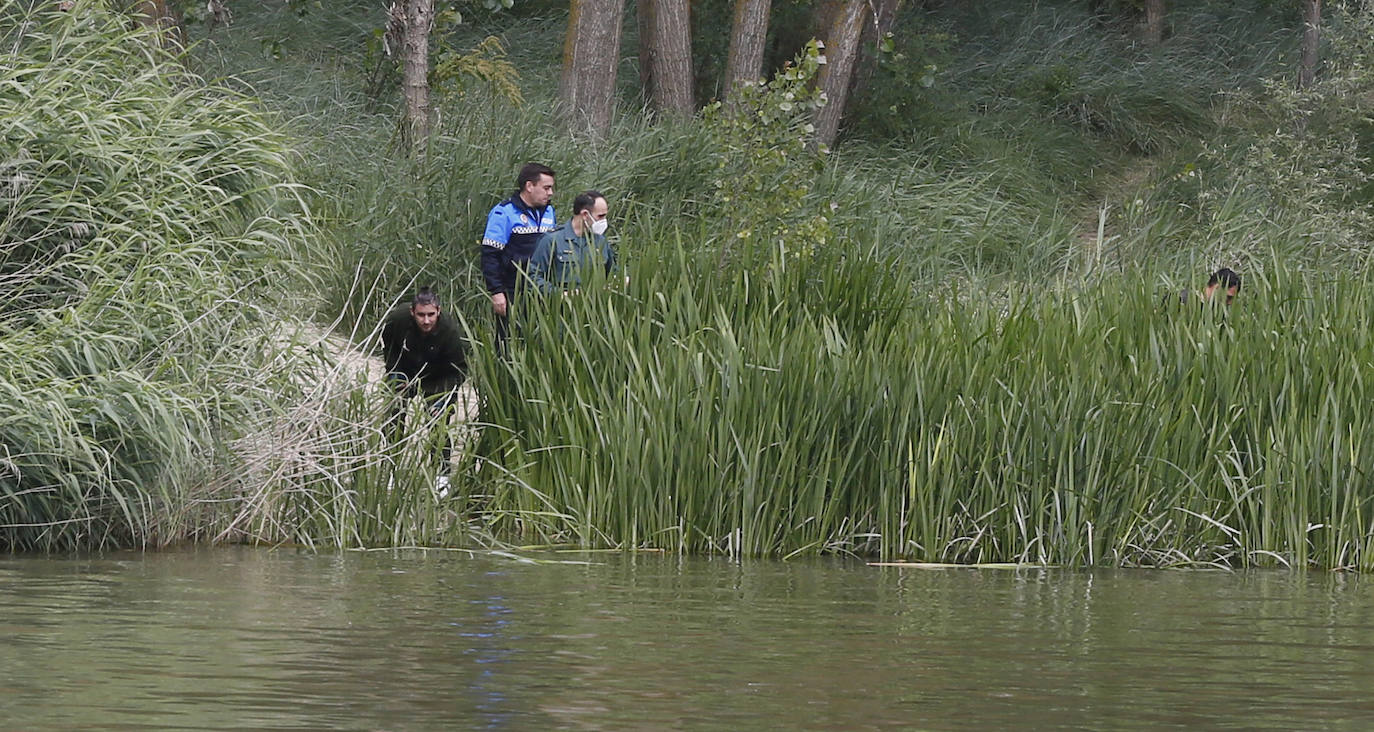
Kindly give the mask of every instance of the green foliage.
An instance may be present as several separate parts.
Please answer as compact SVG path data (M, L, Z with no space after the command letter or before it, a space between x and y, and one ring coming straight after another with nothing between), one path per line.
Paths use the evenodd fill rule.
M945 3L907 12L898 18L893 53L881 55L871 78L859 86L845 124L847 145L860 140L894 141L900 147L921 149L936 169L982 176L1016 201L1047 212L1071 209L1082 201L1115 197L1121 169L1132 179L1143 157L1166 157L1206 137L1221 138L1215 125L1217 104L1237 89L1258 87L1258 80L1283 66L1297 36L1285 14L1241 3L1205 2L1171 5L1170 16L1174 31L1163 47L1140 48L1130 28L1102 23L1085 2L1001 3ZM936 66L931 86L921 84L930 65Z
M520 76L517 69L507 60L505 50L500 40L490 35L468 53L459 53L446 46L438 50L436 63L430 73L431 88L439 95L453 97L456 101L461 99L474 83L484 84L493 89L497 96L518 107L523 105L524 100L519 84Z
M1294 73L1287 69L1264 79L1258 88L1228 96L1222 117L1230 127L1228 135L1204 142L1172 160L1143 200L1143 213L1170 208L1180 214L1170 240L1203 242L1225 254L1227 261L1262 260L1269 250L1283 251L1291 260L1360 263L1367 261L1374 220L1368 210L1374 146L1374 123L1366 105L1374 83L1369 71L1371 20L1365 3L1338 4L1326 32L1327 62L1316 83L1305 89L1296 88Z
M513 7L513 0L481 0L481 4L464 2L438 8L429 36L431 61L428 82L433 93L439 97L447 96L459 99L477 85L492 89L516 107L523 104L523 96L519 85L520 75L515 66L508 60L505 47L497 36L488 36L478 42L470 51L462 52L452 45L464 23L463 9L478 10L480 15L488 15ZM379 28L373 30L366 41L364 67L369 69L368 94L376 100L399 85L403 60L394 45L400 41L390 37L394 29Z
M590 290L533 303L511 363L482 361L495 445L485 453L505 469L490 504L498 533L537 542L788 556L799 553L844 552L928 561L1078 564L1374 567L1369 518L1374 499L1362 477L1374 468L1374 438L1358 405L1367 403L1374 343L1364 331L1371 303L1354 280L1323 281L1274 266L1269 277L1252 277L1235 307L1183 306L1147 272L1131 271L1103 291L949 292L927 300L902 297L878 276L893 264L866 252L754 277L744 272L702 297L693 284L698 263L685 256L632 270L629 286ZM815 309L794 296L800 282L831 277L842 294ZM869 318L869 327L843 327L834 316L840 302Z
M348 332L368 333L381 311L420 282L432 282L472 333L474 385L485 401L477 446L463 452L453 479L458 496L486 495L482 516L499 536L588 545L775 555L840 552L951 561L1007 560L1075 564L1370 566L1370 426L1355 405L1367 403L1370 301L1363 275L1323 279L1305 266L1360 247L1361 90L1358 47L1336 43L1328 86L1308 96L1243 80L1274 63L1285 46L1215 3L1148 54L1113 42L1073 4L941 4L949 48L904 48L900 33L891 53L941 57L934 83L915 92L886 79L874 87L912 100L885 135L859 124L840 155L806 149L816 48L734 108L713 107L701 119L657 124L623 113L605 142L570 139L543 110L554 101L548 75L528 75L526 109L512 108L490 84L473 84L438 105L447 125L422 163L389 156L390 111L366 111L356 62L367 23L331 4L298 25L277 6L243 9L237 29L212 47L292 122L322 237L281 236L276 247L324 265L296 283ZM380 400L346 381L294 383L260 367L282 352L268 340L244 343L266 290L180 276L210 251L236 277L277 263L238 251L222 221L271 229L290 207L276 166L211 179L264 197L226 207L178 187L148 161L186 160L149 143L98 170L107 209L131 200L211 205L206 218L138 213L124 232L186 230L184 251L156 245L150 261L176 270L164 286L154 265L126 281L116 273L147 264L109 242L115 267L69 293L62 279L23 291L23 319L3 320L9 377L0 481L26 476L11 505L48 500L46 526L25 535L26 547L141 539L141 525L196 526L204 537L336 546L486 542L486 533L456 518L470 504L435 497L432 452L445 428L422 423L400 444L379 433ZM508 192L519 164L534 159L556 168L560 211L577 191L596 186L610 197L612 232L630 279L590 284L579 293L523 302L511 360L493 359L476 245L487 210ZM1158 305L1179 275L1239 262L1247 282L1232 311ZM501 31L517 68L539 68L555 55L560 21L511 19ZM25 262L66 262L97 236L61 217L33 224ZM1093 177L1144 154L1143 172L1126 169L1105 213L1106 231L1085 247L1076 208L1110 190ZM187 495L180 479L209 453L232 491ZM82 130L53 160L124 148ZM280 63L261 68L258 38L290 32ZM3 139L27 139L42 109L77 103L36 102ZM85 123L74 113L39 139L61 141ZM141 110L128 116L147 129L174 123ZM141 135L96 113L116 141ZM488 35L466 27L452 37L459 48ZM211 308L232 320L175 320ZM107 296L125 286L153 294L137 300ZM115 324L91 339L82 328L105 318ZM109 104L121 88L98 85L93 97ZM1295 258L1292 240L1325 243ZM778 11L796 21L808 8L785 3ZM1215 138L1204 152L1189 141L1204 132ZM58 186L24 205L61 199Z
M722 262L741 256L781 247L794 256L806 256L831 242L832 232L826 211L807 204L817 176L823 168L824 156L811 148L814 128L809 121L824 102L814 80L824 59L821 44L814 42L765 84L741 86L729 105L714 103L703 112L703 122L714 153L713 199L706 214L719 221L727 237L721 245Z
M0 444L6 446L0 478L0 547L57 549L169 540L182 535L194 475L201 473L215 436L234 419L235 409L275 381L252 356L270 296L292 280L288 259L303 231L282 140L248 101L225 90L208 88L117 17L89 2L64 14L8 0L0 2L0 16L10 21L0 52L0 216L0 351L6 365L0 375Z
M872 55L875 65L870 69L859 69L861 83L851 107L849 130L868 135L901 135L911 133L912 121L928 116L930 107L946 103L932 90L939 81L941 72L954 60L951 51L956 39L950 32L934 28L924 14L908 14L896 31L881 39Z

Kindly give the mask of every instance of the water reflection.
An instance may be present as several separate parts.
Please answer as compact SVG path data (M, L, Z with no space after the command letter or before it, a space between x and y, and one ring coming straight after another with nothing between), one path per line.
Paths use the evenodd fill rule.
M83 559L0 558L0 719L13 729L119 728L586 729L884 728L1233 726L1286 729L1374 724L1374 706L1363 698L1374 677L1374 607L1367 578L1335 574L1103 571L911 570L832 561L734 563L722 559L609 555L546 555L555 563L527 564L500 557L438 552L317 554L246 549L221 549Z

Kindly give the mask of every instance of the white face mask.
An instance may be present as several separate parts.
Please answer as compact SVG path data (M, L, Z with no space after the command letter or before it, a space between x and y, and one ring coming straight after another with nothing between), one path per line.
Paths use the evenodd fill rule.
M608 228L609 223L608 219L603 219L592 222L591 231L596 235L604 235Z

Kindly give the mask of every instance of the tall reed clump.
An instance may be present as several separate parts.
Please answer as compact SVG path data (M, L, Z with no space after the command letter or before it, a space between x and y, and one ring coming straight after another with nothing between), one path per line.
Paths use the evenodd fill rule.
M1097 290L910 293L893 280L883 259L861 251L734 276L703 287L690 257L669 258L631 270L631 281L536 301L509 364L483 361L481 377L488 382L484 456L502 469L489 509L499 520L494 530L541 542L772 555L833 551L941 562L1026 562L1060 564L1374 567L1374 507L1367 477L1374 468L1374 437L1361 404L1369 403L1374 347L1363 325L1374 306L1355 280L1316 281L1278 266L1229 310L1161 294L1141 272Z
M284 367L269 368L277 354L260 334L281 316L260 307L292 281L289 263L302 230L285 146L252 103L227 91L208 87L99 3L79 3L69 12L58 12L56 4L0 0L0 109L0 365L0 548L53 550L172 540L193 533L211 504L198 504L193 488L217 453L217 437L234 429L245 407L278 392Z

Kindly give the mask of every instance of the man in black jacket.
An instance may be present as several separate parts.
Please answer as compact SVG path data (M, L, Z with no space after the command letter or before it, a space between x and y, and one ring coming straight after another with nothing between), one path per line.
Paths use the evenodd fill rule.
M409 305L398 306L386 315L380 330L388 381L400 396L388 422L388 427L398 427L402 422L406 400L418 395L423 396L435 414L443 413L455 400L457 390L466 379L466 355L461 332L456 322L442 313L438 297L427 287L420 289ZM444 461L446 466L450 453L450 445L444 447Z

